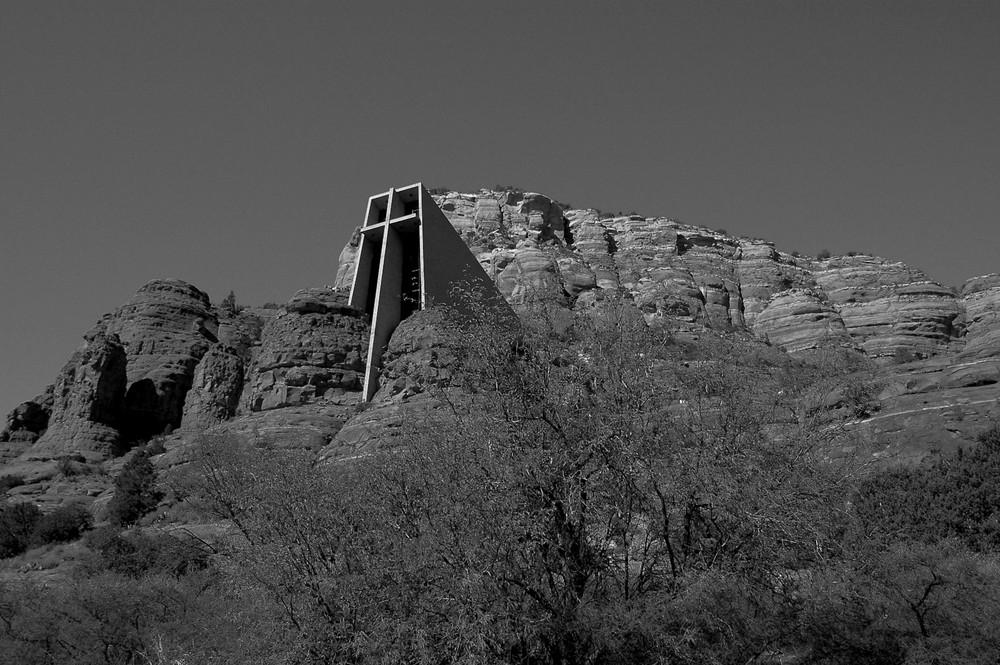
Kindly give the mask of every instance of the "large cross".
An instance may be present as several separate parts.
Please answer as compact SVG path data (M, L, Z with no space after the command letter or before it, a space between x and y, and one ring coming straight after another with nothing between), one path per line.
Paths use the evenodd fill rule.
M407 187L390 190L369 199L361 235L361 241L349 303L367 312L371 318L371 329L364 384L364 401L370 401L378 389L382 356L392 333L401 320L432 303L463 309L469 306L469 297L463 299L458 290L474 293L481 306L510 309L493 282L480 265L426 189L419 183Z

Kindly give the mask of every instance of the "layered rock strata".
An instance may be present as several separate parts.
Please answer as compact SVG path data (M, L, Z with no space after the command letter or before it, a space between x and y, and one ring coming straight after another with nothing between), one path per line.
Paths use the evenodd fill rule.
M772 296L763 310L755 319L754 329L758 337L793 354L824 347L842 347L851 345L851 338L840 314L816 292L810 289L791 289Z
M649 319L665 317L720 329L746 329L765 339L779 340L794 353L833 343L852 345L886 364L910 357L925 358L956 352L966 345L964 303L955 293L903 264L864 254L820 260L781 252L770 242L687 225L668 218L637 215L608 215L592 209L567 209L540 194L483 190L475 194L451 193L436 197L439 205L513 305L544 297L577 308L591 306L607 289L626 293ZM968 297L992 303L992 296L975 296L993 286L971 285Z
M363 313L347 305L347 294L327 288L301 290L286 304L283 311L268 321L262 329L259 349L255 355L246 386L244 412L264 411L318 402L337 403L355 403L362 385L368 337L368 324Z
M967 330L967 342L961 354L963 359L978 359L995 358L1000 356L1000 274L994 274L973 278L964 283L962 291Z
M891 358L898 354L909 354L919 357L927 357L956 350L962 346L962 306L952 291L930 280L921 272L903 264L865 255L850 257L838 257L818 263L812 272L817 284L838 311L851 337L873 358Z
M218 319L207 294L181 280L168 279L150 282L141 288L131 299L97 326L120 338L128 356L127 375L128 385L123 404L122 425L123 434L130 439L144 439L181 425L185 397L192 384L196 365L218 338Z

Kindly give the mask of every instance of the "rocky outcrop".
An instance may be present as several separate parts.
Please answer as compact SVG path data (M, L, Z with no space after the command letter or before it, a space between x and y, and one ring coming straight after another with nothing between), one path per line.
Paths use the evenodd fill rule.
M778 251L771 242L688 225L668 218L637 215L607 215L595 210L566 210L541 195L483 190L476 194L449 193L436 200L508 300L515 306L537 298L562 302L568 307L590 307L605 289L629 295L649 320L663 317L723 329L749 330L763 338L784 339L788 348L815 348L831 341L842 345L845 330L851 344L883 363L953 353L965 346L964 305L955 293L903 264L872 256L856 255L817 260ZM992 286L970 285L971 308L989 318ZM791 289L808 290L816 296L808 305L803 294L780 297ZM986 329L981 325L970 331L970 341Z
M0 432L0 464L5 463L21 455L47 431L53 404L53 385L49 385L45 393L17 406L8 414L5 427Z
M879 408L855 418L860 440L880 442L885 457L915 457L970 443L998 412L997 387L1000 383L1000 274L969 279L960 296L903 264L865 255L813 259L779 251L773 243L688 225L670 218L570 209L538 193L483 190L474 194L452 193L436 197L440 207L510 303L527 308L543 300L555 327L606 302L632 303L648 322L666 322L682 343L695 345L707 327L725 331L746 331L794 355L834 347L854 357L860 353L879 362ZM149 282L126 304L100 321L58 377L53 393L22 404L11 413L0 436L0 462L33 480L15 491L52 503L65 491L101 491L94 479L77 485L59 467L65 461L92 466L144 438L181 426L170 440L186 442L176 450L194 451L201 430L266 440L268 446L306 451L328 461L362 456L373 447L404 441L407 423L444 407L461 387L451 329L433 311L419 312L400 323L384 355L380 388L371 404L359 403L369 331L366 316L346 304L361 236L357 231L341 254L336 287L302 290L279 310L216 313L205 293L177 279Z
M207 295L181 280L156 280L142 287L133 298L112 313L105 315L85 337L85 342L65 366L56 381L47 409L51 414L44 435L20 455L20 460L43 460L78 454L89 461L98 461L116 453L135 442L180 425L185 397L191 385L198 361L216 341L218 329L217 319ZM24 432L40 432L38 412L28 404L25 411L15 419L16 436L25 436ZM36 425L25 425L25 417L32 414Z
M276 313L266 310L244 310L219 320L218 343L212 345L196 366L191 388L185 398L182 422L183 427L188 430L201 430L233 418L239 411L240 400L244 392L246 374L261 336L265 318L269 318Z
M362 385L368 338L368 325L364 314L347 305L347 294L327 288L301 290L286 304L284 310L265 324L262 331L260 346L249 373L244 408L247 413L320 402L345 403L355 401Z
M141 440L181 425L185 397L192 384L196 365L217 340L218 320L207 294L181 280L169 279L152 281L141 288L130 300L100 322L97 327L120 338L128 357L127 374L128 384L122 407L121 430L127 440Z
M860 440L877 444L879 458L898 463L917 463L926 458L975 445L977 435L992 426L1000 417L997 384L1000 379L1000 359L963 361L951 355L935 358L881 366L876 379L881 391L878 397L882 409L857 423Z
M0 430L0 442L18 441L32 443L38 439L47 429L54 401L53 392L54 386L50 385L45 393L17 406L7 415L6 424L3 430Z
M425 391L432 387L442 388L451 385L456 379L454 372L456 362L455 345L456 326L449 324L443 313L435 310L418 311L401 322L393 333L382 359L383 364L379 389L372 401L376 403L402 400Z
M419 422L428 417L437 409L446 408L441 396L451 391L461 390L459 377L456 373L458 340L462 330L441 311L432 309L417 312L401 322L394 332L385 351L379 389L369 404L359 406L320 454L320 460L330 462L364 455L374 446L391 446L404 433L406 422Z
M735 275L740 287L740 294L742 302L742 316L745 326L749 329L754 329L757 316L769 305L772 296L794 287L811 284L798 262L780 254L772 243L758 240L751 240L742 243L736 255Z
M244 383L244 358L235 347L219 343L212 346L197 365L190 390L187 394L184 406L182 423L185 429L203 429L229 419L236 415Z
M533 300L544 299L552 297L563 299L567 294L562 282L559 268L552 251L548 248L540 248L533 245L528 241L522 241L517 250L502 250L496 254L500 265L505 266L496 275L495 279L499 290L512 305L522 305Z
M23 459L52 459L69 454L79 454L89 459L101 459L111 454L122 440L119 430L122 419L122 407L127 384L126 367L127 361L125 349L116 335L107 334L101 330L94 330L87 334L84 343L63 368L54 385L51 414L46 432L22 455Z
M930 280L921 272L902 264L871 256L859 255L833 258L819 263L812 273L818 286L834 304L851 336L872 359L886 359L907 355L924 358L955 350L960 347L962 309L953 291Z
M960 356L965 359L976 359L995 358L1000 356L1000 274L994 274L969 279L963 286L962 292L967 328L967 342Z
M339 265L334 287L340 291L350 292L353 284L356 266L356 261L360 248L361 235L360 231L360 227L356 227L348 244L343 248L339 257Z
M840 315L814 291L809 289L795 289L782 292L772 297L765 308L756 316L754 329L757 336L771 344L780 347L792 355L822 347L842 347L850 345L851 339Z

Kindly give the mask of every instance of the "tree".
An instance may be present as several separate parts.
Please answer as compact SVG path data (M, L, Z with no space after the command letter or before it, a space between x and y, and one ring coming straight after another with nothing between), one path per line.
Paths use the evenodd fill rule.
M42 517L40 509L33 504L24 502L4 505L0 512L0 559L15 556L26 549L36 525Z
M913 468L892 468L867 476L856 498L856 515L867 532L886 540L916 541L931 544L950 538L958 540L974 551L1000 553L1000 427L991 427L978 437L979 444L969 450L946 456L925 467Z
M92 525L93 520L88 510L79 504L71 504L60 508L40 518L32 531L31 540L32 545L38 545L76 540Z
M677 660L694 659L699 648L742 654L758 652L782 637L791 596L777 600L772 590L781 575L822 562L835 549L836 531L846 520L842 499L850 480L843 467L822 462L836 441L817 434L811 393L796 388L810 372L757 343L720 338L696 351L675 342L667 330L648 328L628 302L611 300L595 313L554 328L552 316L506 340L502 327L487 324L461 336L464 392L445 394L452 408L414 428L407 442L382 456L382 480L373 492L390 503L379 519L391 525L389 533L408 534L389 548L438 582L441 596L455 600L452 617L503 615L507 632L494 631L482 643L498 645L493 657L565 662L620 658L635 641ZM830 437L844 434L828 416L825 423ZM723 615L692 610L707 602ZM475 594L467 592L470 571L475 571ZM725 626L754 624L735 633ZM613 631L606 627L611 616L618 617Z
M488 317L451 327L458 385L425 387L443 408L427 409L381 450L349 463L318 468L301 456L268 452L264 443L212 438L204 442L201 496L209 508L238 526L232 570L278 599L284 624L295 634L295 652L308 662L393 661L565 663L747 661L796 638L797 595L806 572L838 555L838 531L843 529L849 466L824 461L845 435L814 385L831 377L826 367L799 364L757 342L721 336L695 346L677 341L669 329L647 326L638 312L623 299L609 298L593 313L557 314L538 304L540 315L518 330Z
M114 481L115 493L108 505L108 519L114 524L120 526L130 526L155 508L164 495L156 488L156 473L146 449L139 449L130 460L126 462L121 471Z
M228 316L234 316L239 313L241 309L237 303L236 297L234 291L231 290L228 295L224 298L219 307L222 313Z

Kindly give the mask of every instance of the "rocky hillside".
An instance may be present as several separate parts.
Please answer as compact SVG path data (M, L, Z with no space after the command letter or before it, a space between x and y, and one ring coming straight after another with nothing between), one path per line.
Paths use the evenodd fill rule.
M902 263L863 254L815 259L779 250L773 242L685 225L669 218L606 214L593 209L571 209L537 193L484 190L474 194L446 193L435 199L504 295L516 307L540 298L571 311L592 307L610 293L625 295L648 321L661 320L696 334L699 329L745 332L794 356L826 349L842 349L865 356L878 366L876 407L858 417L855 427L887 454L911 458L969 443L1000 411L1000 274L973 278L957 293ZM335 288L304 289L280 309L222 310L204 292L177 279L147 283L130 301L97 322L46 393L15 407L0 435L0 475L19 475L26 483L10 490L10 496L52 507L71 497L107 498L111 481L99 472L137 443L159 434L170 434L162 464L175 464L197 433L209 428L258 434L279 446L304 448L325 458L351 455L392 428L409 411L435 407L410 376L448 381L448 349L434 324L419 316L401 327L390 344L382 387L370 409L358 408L368 327L364 316L346 305L358 242L358 234L343 250Z
M448 193L435 199L509 301L516 305L538 296L559 300L568 309L588 308L609 291L626 293L649 321L662 317L681 325L747 332L794 355L837 346L861 352L880 366L881 411L863 423L870 436L886 442L887 452L918 455L967 443L998 411L1000 363L1000 274L970 278L959 292L932 281L918 269L880 257L862 254L817 259L779 250L774 242L686 225L669 218L606 214L594 209L569 209L539 193L483 190L475 194ZM343 250L337 286L349 288L357 238Z

